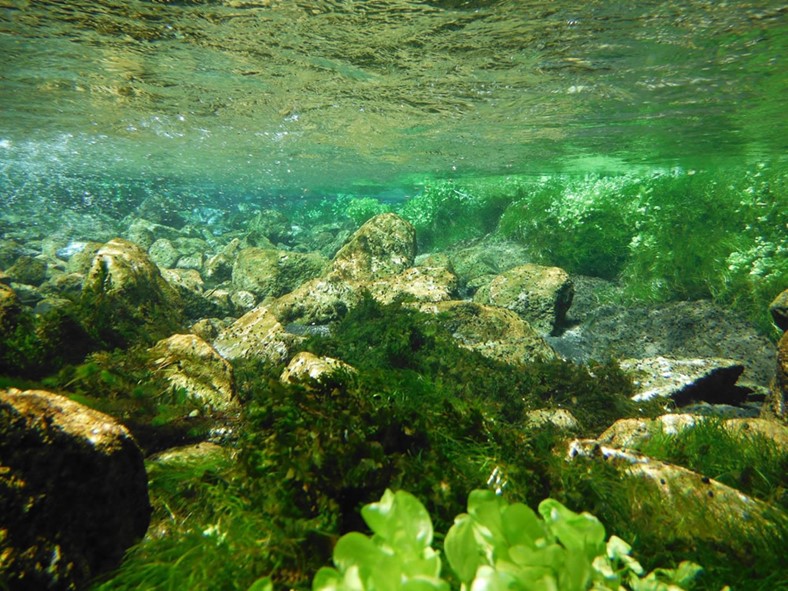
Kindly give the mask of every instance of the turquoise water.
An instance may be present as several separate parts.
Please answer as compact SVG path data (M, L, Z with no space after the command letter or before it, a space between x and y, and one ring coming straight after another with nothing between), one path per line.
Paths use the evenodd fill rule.
M7 0L0 7L0 160L5 199L29 197L18 186L25 178L46 176L54 187L97 180L112 185L135 182L195 185L215 194L223 191L296 196L355 191L374 195L396 188L413 195L427 179L560 172L620 173L635 169L719 167L785 157L786 9L781 2L692 2L376 1L372 2L244 0L201 2L38 2ZM113 191L88 189L102 199Z

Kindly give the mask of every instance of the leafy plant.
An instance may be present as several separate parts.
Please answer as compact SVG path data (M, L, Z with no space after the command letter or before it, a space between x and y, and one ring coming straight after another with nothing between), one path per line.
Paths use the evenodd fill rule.
M574 513L555 500L547 499L539 503L539 516L522 503L509 504L490 490L473 490L468 497L468 512L459 515L445 537L444 548L448 562L465 590L479 591L517 589L532 591L621 591L676 591L690 587L701 568L689 562L683 562L674 569L658 569L648 574L630 554L631 547L615 535L605 541L605 529L593 515ZM433 532L428 513L417 499L407 492L386 490L380 502L367 505L361 513L373 533L372 537L355 532L344 535L334 549L334 567L323 567L313 579L313 591L346 591L449 590L449 581L440 577L441 559L431 547Z

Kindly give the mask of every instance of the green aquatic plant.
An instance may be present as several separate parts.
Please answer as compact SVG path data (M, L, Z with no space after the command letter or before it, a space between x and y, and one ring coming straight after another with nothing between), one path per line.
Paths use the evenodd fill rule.
M631 546L613 535L605 542L605 529L595 517L587 513L574 513L555 500L547 499L539 503L539 515L522 503L509 504L490 490L473 490L468 497L467 513L458 515L445 537L443 546L447 560L463 589L486 590L522 589L552 591L620 590L645 591L676 591L689 588L701 569L693 563L683 561L674 569L660 568L646 574L642 566L630 555ZM432 547L433 529L429 514L417 498L407 492L386 490L379 502L366 505L362 510L362 517L373 533L371 537L355 532L346 534L337 542L333 555L335 567L323 567L313 578L313 591L379 591L423 590L448 591L450 582L442 577L441 558Z
M670 463L680 465L739 490L748 495L771 502L788 510L788 451L773 439L751 428L744 426L738 428L718 419L699 420L695 425L673 433L657 428L636 448L646 455Z

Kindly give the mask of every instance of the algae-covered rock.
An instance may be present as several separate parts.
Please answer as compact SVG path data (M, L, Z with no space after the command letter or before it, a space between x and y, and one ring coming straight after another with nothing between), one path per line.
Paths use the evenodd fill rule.
M195 320L211 316L217 316L231 312L230 306L223 306L216 299L208 297L204 290L204 282L199 272L194 269L164 269L160 271L165 279L178 293L183 305L183 312L185 317L190 320Z
M158 268L140 247L124 239L116 238L105 244L97 253L83 286L81 300L87 326L98 338L113 346L126 346L134 342L153 342L179 331L183 321L182 302L176 290L165 281Z
M374 299L380 303L387 304L399 299L404 299L408 301L427 302L447 301L457 296L458 282L456 276L444 267L411 267L400 273L367 284L367 288Z
M232 367L213 347L195 334L178 334L162 340L150 349L151 357L151 370L164 377L174 390L182 389L189 398L200 406L212 410L225 411L237 405Z
M168 269L174 267L176 263L181 255L174 246L171 241L165 238L158 238L148 249L148 254L151 260L157 265L162 268Z
M334 274L328 274L327 276L314 279L305 283L289 293L271 303L270 310L284 322L297 322L303 324L324 324L342 318L348 310L358 304L362 296L362 291L357 284L353 284L341 279Z
M777 296L771 303L769 307L769 310L775 324L783 331L788 331L788 289L786 289Z
M782 335L777 345L777 360L775 377L771 385L770 393L765 405L764 412L768 415L772 415L784 420L788 419L788 331Z
M393 213L385 213L372 218L361 226L335 256L331 264L331 272L341 279L349 281L367 281L397 274L412 266L414 261L416 250L415 230L410 223Z
M577 419L566 409L559 408L557 409L537 409L526 413L524 422L525 426L532 429L543 428L548 425L561 431L568 432L579 430L580 425Z
M0 337L7 335L13 330L16 325L19 316L21 312L21 305L15 292L12 287L0 282Z
M235 289L251 291L259 298L278 297L290 292L300 285L322 273L327 263L326 259L314 253L302 253L278 250L268 250L257 248L247 248L240 251L232 270L232 282Z
M0 580L13 590L74 590L82 587L92 577L117 566L128 548L145 534L150 518L146 476L142 453L126 429L110 417L58 395L43 391L21 391L13 389L0 393L0 540Z
M302 337L288 333L276 317L267 307L259 306L253 310L247 313L221 332L213 344L218 353L230 361L238 359L260 359L275 363L286 362L292 355L296 345L302 341Z
M555 359L555 352L528 324L512 311L501 308L462 301L446 301L414 305L420 311L439 315L439 320L449 331L461 346L478 352L487 357L511 364L521 364L540 359Z
M47 262L41 258L22 255L16 259L13 265L7 268L5 272L14 282L28 285L39 286L46 280L47 274Z
M540 334L545 336L555 333L565 321L567 311L571 305L574 291L572 282L567 273L558 267L548 267L532 264L526 264L511 269L497 276L488 284L480 288L474 296L474 301L510 309L527 321Z
M618 420L601 434L597 439L599 442L619 448L635 448L639 447L653 436L656 431L669 435L674 435L694 427L704 421L714 420L706 417L683 413L661 415L653 419L630 418ZM767 420L759 418L741 418L723 420L719 424L733 433L760 435L774 441L776 445L782 448L788 448L788 427L772 420Z
M778 507L747 495L718 481L683 467L659 461L643 455L601 443L596 440L572 440L569 445L567 459L584 458L606 465L606 469L617 466L621 471L616 487L628 486L632 491L628 496L629 507L617 507L616 511L629 512L631 521L639 523L654 538L659 537L661 546L681 545L692 547L705 544L749 561L754 548L772 548L777 544L788 516Z
M292 359L280 376L280 381L286 384L297 385L309 390L320 390L340 388L345 387L351 382L356 371L352 366L340 360L329 357L320 357L308 352L301 352Z
M628 359L621 361L620 368L632 377L636 390L632 398L637 401L644 401L656 398L670 398L678 404L685 404L689 401L705 401L715 403L742 402L744 395L735 385L744 369L743 365L734 360L717 358L699 359L674 359L663 357L642 359Z

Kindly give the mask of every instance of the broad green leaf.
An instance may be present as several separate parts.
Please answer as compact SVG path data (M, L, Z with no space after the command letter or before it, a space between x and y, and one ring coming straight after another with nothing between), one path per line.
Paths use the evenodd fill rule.
M444 549L449 565L463 583L468 584L473 580L479 566L488 563L478 542L475 532L475 524L473 518L467 514L462 514L455 518L455 522L449 530L444 541Z
M489 566L481 566L478 571L470 587L470 591L509 591L512 589L511 585L513 582L511 577L503 575Z
M433 536L433 527L429 514L420 501L413 495L404 491L393 492L387 489L379 502L366 505L362 509L362 517L373 531L394 546L401 550L407 549L417 554L431 545Z
M247 591L273 591L273 585L270 577L263 577L258 579L249 587Z
M342 587L342 577L336 569L329 567L323 567L318 570L313 579L312 584L312 591L339 591ZM251 587L249 591L252 591Z
M493 544L497 546L505 542L505 538L503 533L502 512L506 506L506 502L492 491L488 490L480 490L478 489L471 492L468 499L468 513L481 525L488 530ZM486 533L482 531L479 533Z
M570 510L554 499L546 499L539 504L539 511L552 532L567 549L584 553L590 563L597 555L605 553L605 532L604 527L595 516L585 513L579 514Z
M644 572L644 569L636 559L630 556L631 546L622 539L615 536L611 536L607 543L607 556L617 564L620 563L629 570L641 576Z
M340 571L346 571L352 566L357 565L361 567L365 570L370 569L374 569L378 567L383 557L383 552L370 538L358 532L350 532L339 539L334 549L333 556L334 563Z
M417 577L406 580L399 588L400 591L450 591L450 587L447 581L436 577Z
M507 541L511 545L522 545L534 547L537 539L545 537L545 529L534 511L522 503L516 503L509 506L504 509L502 518L503 532Z
M582 551L574 551L570 550L566 553L564 561L558 573L559 590L564 591L585 591L589 588L592 578L592 567L591 562Z

